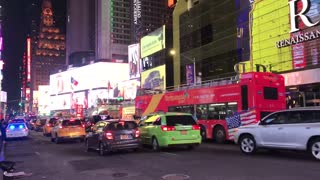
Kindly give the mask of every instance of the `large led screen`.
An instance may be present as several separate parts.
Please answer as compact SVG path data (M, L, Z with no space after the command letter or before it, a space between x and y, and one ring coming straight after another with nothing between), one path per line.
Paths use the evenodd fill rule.
M143 72L142 71L141 78L141 88L155 90L165 90L166 86L166 70L165 65L161 65L163 66L156 67Z
M97 88L114 88L115 84L122 81L129 79L129 65L126 63L116 63L100 62L73 69L63 72L51 75L50 78L50 95L56 95L64 93L69 93L78 91L89 90Z
M162 27L147 35L142 38L141 39L141 44L140 42L141 48L141 58L143 58L153 54L165 48L165 33L166 35L165 29L165 25L162 26Z
M71 109L71 94L63 94L65 95L60 95L50 96L50 101L51 101L50 105L50 109L51 111L54 110L64 110Z
M38 108L39 114L44 115L49 115L50 113L50 96L49 92L50 90L50 86L46 86L42 85L43 86L39 86L38 95Z
M141 71L142 67L141 66L140 49L140 45L138 44L134 44L129 46L128 47L128 55L129 69L129 73L130 79L132 79L139 78L140 76Z

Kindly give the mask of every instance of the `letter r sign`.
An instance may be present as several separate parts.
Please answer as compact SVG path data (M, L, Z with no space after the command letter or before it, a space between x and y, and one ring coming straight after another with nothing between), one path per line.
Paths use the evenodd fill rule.
M310 18L305 14L309 11L309 10L311 6L310 0L295 0L291 0L289 3L290 9L290 17L291 29L290 33L292 33L298 31L299 31L298 22L298 18L299 16L301 20L307 27L311 27L316 25L320 22L319 21L315 23L311 22ZM298 12L298 2L299 2L301 1L302 5L302 8L300 12Z

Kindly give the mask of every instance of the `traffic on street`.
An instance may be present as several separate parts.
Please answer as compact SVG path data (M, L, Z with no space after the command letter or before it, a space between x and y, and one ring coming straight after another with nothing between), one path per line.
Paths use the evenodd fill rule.
M169 177L176 177L171 179L215 180L247 180L245 179L256 180L266 179L271 180L300 180L302 179L315 180L319 179L320 164L304 153L288 151L261 151L257 154L253 156L244 156L238 147L232 143L221 144L217 144L210 142L206 142L193 150L189 150L185 148L171 148L162 150L159 152L154 152L151 147L145 147L137 151L119 151L103 156L99 156L99 151L93 151L86 152L84 143L73 141L57 144L51 142L49 137L43 136L41 132L31 131L28 139L22 140L11 140L6 143L5 159L9 161L15 161L17 171L24 171L27 173L32 173L32 176L22 178L33 180L48 179L52 180L61 179L112 179L123 180L127 179L138 180L160 180Z

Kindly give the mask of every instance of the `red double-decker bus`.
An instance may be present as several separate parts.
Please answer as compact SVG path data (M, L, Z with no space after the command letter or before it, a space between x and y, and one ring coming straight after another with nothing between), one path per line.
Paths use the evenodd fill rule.
M159 111L172 112L185 112L193 114L197 118L198 123L201 127L201 134L204 139L213 139L220 144L226 140L232 140L235 129L231 123L241 120L241 126L247 125L255 123L268 114L275 111L281 110L286 108L286 100L284 80L283 76L276 74L265 72L252 72L242 74L232 78L207 81L197 85L186 86L173 90L164 92L143 90L140 91L135 100L135 111L136 115L141 117L151 113Z

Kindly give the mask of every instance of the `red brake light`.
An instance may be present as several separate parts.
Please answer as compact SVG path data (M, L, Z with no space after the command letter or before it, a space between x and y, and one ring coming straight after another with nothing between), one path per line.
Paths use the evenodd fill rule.
M192 130L200 130L200 126L198 125L193 125L192 128Z
M176 130L174 126L167 126L163 125L162 127L161 125L161 130L164 131L172 131Z
M47 126L50 127L51 126L48 122Z
M82 127L85 128L85 124L82 124Z
M141 131L137 130L135 132L135 136L137 139L140 135L140 132Z
M113 136L111 132L106 132L105 134L106 138L110 140L113 139Z
M64 126L59 126L60 129L64 128L62 127Z

